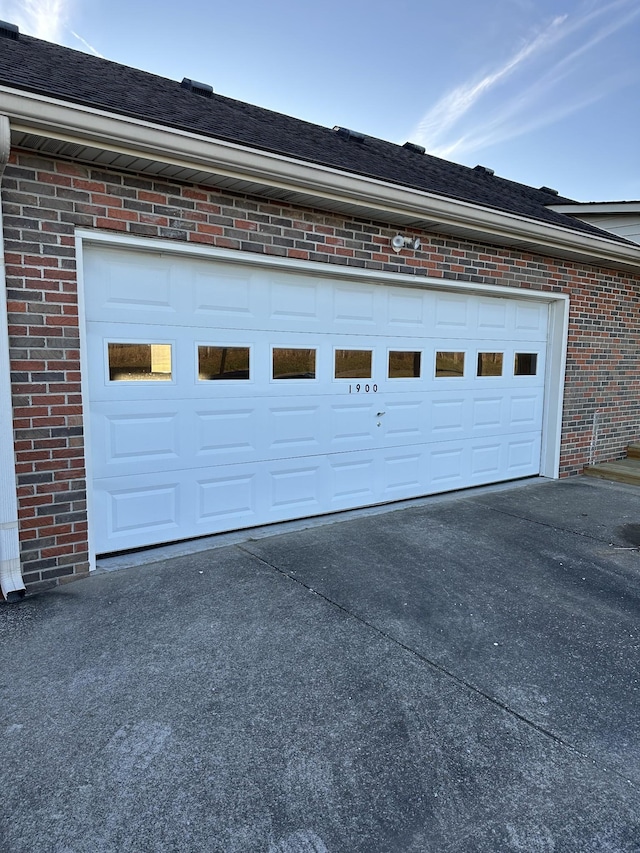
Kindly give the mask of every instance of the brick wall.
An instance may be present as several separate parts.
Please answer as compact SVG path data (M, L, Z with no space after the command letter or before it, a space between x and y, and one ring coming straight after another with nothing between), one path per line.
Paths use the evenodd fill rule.
M87 572L86 511L74 232L76 227L104 229L152 238L157 237L324 263L454 280L567 293L572 297L560 475L579 473L587 462L621 457L628 442L640 437L638 402L640 395L640 278L553 259L421 233L422 249L395 255L389 241L398 229L385 223L342 217L179 183L170 183L13 152L3 180L3 205L22 557L26 585L34 591Z

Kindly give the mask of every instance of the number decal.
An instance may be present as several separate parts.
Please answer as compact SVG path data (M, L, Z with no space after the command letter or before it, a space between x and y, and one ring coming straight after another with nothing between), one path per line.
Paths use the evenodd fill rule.
M378 388L377 384L369 385L371 384L365 384L363 387L359 382L354 386L350 383L348 387L349 389L348 393L359 393L364 390L364 393L377 392Z

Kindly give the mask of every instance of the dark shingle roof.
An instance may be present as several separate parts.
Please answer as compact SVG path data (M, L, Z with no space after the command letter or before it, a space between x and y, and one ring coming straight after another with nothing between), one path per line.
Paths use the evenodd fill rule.
M0 37L0 84L236 143L272 152L495 209L616 240L615 236L561 213L546 209L548 204L571 203L571 199L556 195L546 189L537 189L429 155L423 155L398 145L368 136L362 141L345 138L333 130L216 94L206 98L189 91L178 82L21 34L18 41Z

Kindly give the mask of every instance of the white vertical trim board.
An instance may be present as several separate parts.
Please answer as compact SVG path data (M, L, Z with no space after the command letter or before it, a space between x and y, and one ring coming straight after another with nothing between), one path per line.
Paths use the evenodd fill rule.
M0 586L3 596L9 601L21 598L25 591L20 568L16 482L12 416L12 406L10 373L4 239L0 236ZM10 148L10 131L9 122L6 116L0 116L0 179L8 159ZM0 205L0 234L3 234L2 219L2 210Z
M95 570L96 564L94 541L94 514L92 510L92 493L93 473L90 435L91 427L89 413L89 382L88 371L84 369L88 363L84 276L83 257L83 238L77 230L75 243L76 253L77 289L80 347L81 381L81 388L83 419L83 437L84 447L87 505L87 532L89 572Z
M551 302L549 306L549 331L547 349L547 370L545 380L545 387L541 457L541 475L550 478L559 478L559 472L563 406L570 304L568 296L562 295Z

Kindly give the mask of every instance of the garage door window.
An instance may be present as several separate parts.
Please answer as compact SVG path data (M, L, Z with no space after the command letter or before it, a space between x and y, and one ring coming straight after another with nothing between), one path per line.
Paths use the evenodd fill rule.
M372 350L339 349L335 350L334 375L335 379L367 379L372 377Z
M455 352L437 351L436 356L435 373L436 377L445 378L458 378L464 376L464 372L465 352Z
M477 377L487 376L494 377L502 376L503 368L503 353L499 352L479 352L477 360Z
M272 379L277 380L306 379L315 379L316 373L316 349L290 348L274 348L272 352Z
M250 376L250 347L204 346L198 346L198 379L203 380L248 380Z
M108 342L108 365L110 381L172 381L172 357L171 344L128 343L116 343Z
M536 375L537 369L537 353L515 353L514 371L514 375Z
M388 378L420 378L421 374L421 351L389 351L388 358Z

